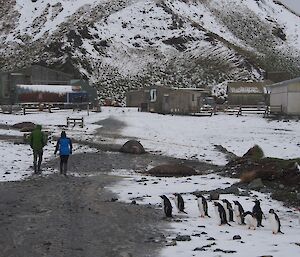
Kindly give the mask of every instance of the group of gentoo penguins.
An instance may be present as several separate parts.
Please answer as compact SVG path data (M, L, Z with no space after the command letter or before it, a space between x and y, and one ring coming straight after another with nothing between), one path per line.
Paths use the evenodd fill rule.
M254 205L251 211L245 211L241 204L237 201L233 201L234 207L232 205L227 199L222 199L222 205L219 201L214 201L213 203L218 223L218 225L222 225L226 224L231 226L229 222L234 222L234 217L236 224L241 225L246 225L248 229L252 229L254 230L258 227L263 227L262 222L264 215L260 205L260 201L258 200L253 201ZM273 235L274 234L281 233L282 235L280 220L274 209L269 209L269 219ZM198 194L197 197L198 208L200 213L200 217L210 217L208 214L208 204L206 198L202 195ZM166 217L172 217L172 205L170 201L166 195L161 195L164 212ZM185 210L185 206L183 198L180 193L174 193L174 199L178 212L186 213Z

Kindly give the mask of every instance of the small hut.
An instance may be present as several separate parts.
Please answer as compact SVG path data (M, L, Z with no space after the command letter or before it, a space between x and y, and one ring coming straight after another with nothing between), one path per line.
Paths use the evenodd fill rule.
M227 86L228 104L231 105L266 105L267 103L267 96L265 88L265 86L272 83L271 81L266 81L262 82L229 82Z
M210 92L204 89L194 88L172 88L161 86L150 86L138 90L127 92L126 97L126 106L131 107L138 107L142 111L146 111L165 114L170 114L174 113L179 114L185 114L198 112L204 103L204 98L210 94Z
M300 115L300 77L294 79L266 86L267 91L269 95L270 101L270 105L272 111L272 107L280 106L281 111L286 114L289 115Z

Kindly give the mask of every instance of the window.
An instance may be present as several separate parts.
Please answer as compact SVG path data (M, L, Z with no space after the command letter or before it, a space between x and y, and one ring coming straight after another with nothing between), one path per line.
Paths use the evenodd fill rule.
M151 102L155 102L157 98L157 90L155 89L150 89L150 100Z
M195 96L196 95L192 94L192 101L195 101Z

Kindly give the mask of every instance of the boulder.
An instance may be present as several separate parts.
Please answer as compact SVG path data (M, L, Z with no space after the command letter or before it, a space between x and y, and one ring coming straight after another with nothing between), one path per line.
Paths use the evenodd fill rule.
M211 192L209 195L209 199L212 200L219 200L219 196L220 196L219 192L213 191L215 192Z
M139 141L135 140L132 140L128 141L121 147L120 152L126 153L137 154L141 154L145 153L144 147L142 145Z
M159 177L180 177L197 175L198 174L193 168L180 164L164 164L155 167L149 170L148 170L147 174L148 173L151 175Z
M233 238L233 240L240 240L241 238L241 236L239 235L234 235Z
M248 188L252 190L258 190L264 187L264 185L261 179L262 178L259 178L255 179L248 184Z
M258 160L263 158L264 156L263 150L257 145L255 145L247 151L243 156L243 158L245 158L253 160Z

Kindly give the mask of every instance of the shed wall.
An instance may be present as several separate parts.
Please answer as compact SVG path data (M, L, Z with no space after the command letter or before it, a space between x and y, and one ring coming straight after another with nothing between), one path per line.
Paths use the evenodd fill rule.
M300 92L289 92L288 95L288 99L287 114L296 115L300 115Z
M144 90L140 90L138 91L131 91L126 94L126 106L129 107L141 107L141 103L144 102Z
M263 94L230 94L228 97L228 103L231 105L257 105L265 102L266 100Z

